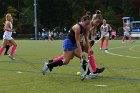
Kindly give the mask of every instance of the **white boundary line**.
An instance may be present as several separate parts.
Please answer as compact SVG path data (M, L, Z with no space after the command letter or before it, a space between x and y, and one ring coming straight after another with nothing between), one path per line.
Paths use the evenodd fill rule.
M105 50L105 53L116 56L124 57L133 58L135 59L140 58L140 57L129 56L128 54L128 56L119 54L112 53L107 50ZM108 50L118 49L119 48L128 47L126 46L120 46L122 47L117 47L111 48Z

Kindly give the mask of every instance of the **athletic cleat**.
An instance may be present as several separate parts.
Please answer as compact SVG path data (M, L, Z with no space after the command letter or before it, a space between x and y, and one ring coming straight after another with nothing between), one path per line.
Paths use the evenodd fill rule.
M90 75L86 75L85 78L88 79L92 79Z
M108 48L104 49L107 50L108 50Z
M88 76L87 74L85 78L88 79L92 79L97 77L98 75L98 73L94 74L95 73L90 73Z
M93 73L95 74L101 73L106 69L104 67L102 68L96 68L96 72Z
M48 70L48 65L47 67L48 63L45 62L42 69L42 74L45 75L47 70Z
M12 55L8 55L9 58L13 60L15 60L15 59Z
M95 73L90 73L90 77L93 78L97 77L98 75L98 73L94 74Z
M94 74L95 73L90 73L90 74L85 76L86 79L93 79L97 77L98 75L98 73Z

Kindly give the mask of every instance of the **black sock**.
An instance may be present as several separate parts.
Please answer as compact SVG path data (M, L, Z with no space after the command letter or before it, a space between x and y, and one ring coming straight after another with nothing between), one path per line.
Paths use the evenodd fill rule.
M10 47L10 45L6 45L5 49L6 48L5 53L6 55Z
M47 66L49 67L50 71L52 71L53 67L62 66L63 65L63 61L61 60L57 60L59 61L49 63Z
M87 63L86 60L83 60L83 62L82 66L84 70L85 72L86 70ZM90 73L90 71L88 67L87 75L91 74Z
M49 63L53 62L53 59L52 59L48 61L50 62Z

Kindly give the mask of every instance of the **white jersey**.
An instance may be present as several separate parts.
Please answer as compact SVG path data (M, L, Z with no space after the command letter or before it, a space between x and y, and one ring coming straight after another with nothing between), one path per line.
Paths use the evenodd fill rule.
M12 36L12 32L6 31L5 30L3 37L3 39L9 40L13 39ZM10 21L10 29L14 28L13 27L12 23Z
M105 24L101 25L101 35L104 36L109 36L109 24L103 25Z
M128 26L126 26L122 29L124 29L124 32L129 32L130 31L130 27Z
M129 31L130 31L130 27L129 26L125 26L124 28L123 26L124 32L124 36L130 36Z

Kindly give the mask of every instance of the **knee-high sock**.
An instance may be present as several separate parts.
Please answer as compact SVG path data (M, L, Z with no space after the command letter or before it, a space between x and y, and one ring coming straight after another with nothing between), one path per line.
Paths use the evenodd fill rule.
M5 52L6 55L10 47L10 45L6 45Z
M108 40L106 40L106 48L108 48Z
M123 37L122 40L123 43L125 38L125 37Z
M52 62L56 62L60 60L63 60L64 58L63 54L62 56L60 56L58 57L53 59ZM83 68L85 72L86 70L86 63L87 63L85 59L82 65L82 69ZM87 75L91 74L90 73L90 71L88 67Z
M101 41L100 44L100 48L104 47L103 46L103 41Z
M132 40L132 38L130 36L129 39L130 43Z
M53 59L53 62L60 60L63 60L64 58L63 54L62 56L60 56L56 58Z
M62 66L63 65L63 61L61 60L57 60L59 61L53 62L48 64L47 66L51 68L59 66Z
M4 47L1 47L0 50L0 55L1 55L4 49Z
M62 66L63 65L63 61L61 60L57 60L56 62L52 62L47 65L49 67L50 73L52 71L53 67Z
M90 58L89 62L93 72L96 72L96 62L94 58L94 55L92 54L90 54Z
M13 45L10 52L10 54L12 57L15 51L17 46Z

